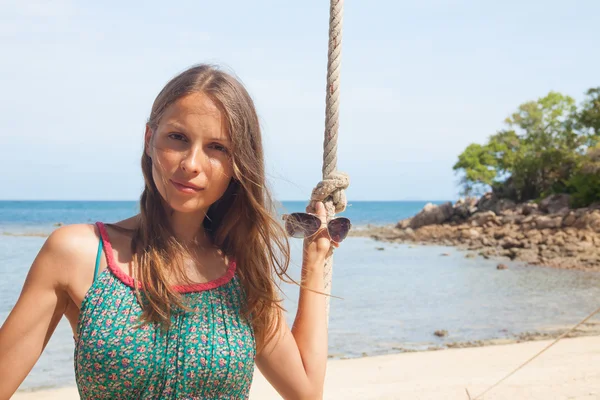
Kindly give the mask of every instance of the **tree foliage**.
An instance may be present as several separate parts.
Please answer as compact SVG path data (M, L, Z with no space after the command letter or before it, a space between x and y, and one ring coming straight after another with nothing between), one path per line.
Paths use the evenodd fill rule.
M599 143L600 135L600 88L587 90L585 102L578 108L573 98L556 92L550 92L544 97L521 104L505 121L507 128L491 136L486 144L470 144L459 156L453 168L462 175L463 192L470 195L475 191L480 192L490 187L501 197L507 197L517 201L535 199L553 193L575 192L584 190L585 179L591 179L583 171L594 151L587 151ZM583 203L600 199L600 193L592 191L584 196Z
M573 206L578 207L585 206L600 200L600 144L596 144L595 146L588 148L586 156L583 158L581 163L568 182L567 188L567 192L571 193L573 198Z
M585 133L588 137L590 142L589 144L592 146L598 143L598 139L600 139L600 87L598 87L589 89L586 93L587 97L584 103L581 111L578 117L578 121L581 129L583 129Z

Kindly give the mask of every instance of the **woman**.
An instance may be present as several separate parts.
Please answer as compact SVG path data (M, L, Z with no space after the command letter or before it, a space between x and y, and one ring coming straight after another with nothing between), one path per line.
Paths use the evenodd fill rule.
M301 287L297 314L291 330L282 315L275 276L284 277L290 258L286 233L277 220L265 182L263 153L259 123L253 103L243 86L231 76L211 66L200 65L183 72L168 83L155 100L145 132L142 165L145 182L138 215L115 224L75 225L62 227L51 234L34 261L18 301L0 330L0 399L9 399L30 371L63 315L68 319L74 332L76 380L82 399L235 399L248 397L255 363L284 399L310 399L322 397L327 357L327 336L325 298L322 294L324 260L331 247L337 247L349 228L349 220L327 225L323 203L308 206L318 217L312 227L297 231L292 222L310 222L310 214L299 214L285 222L290 234L304 237Z

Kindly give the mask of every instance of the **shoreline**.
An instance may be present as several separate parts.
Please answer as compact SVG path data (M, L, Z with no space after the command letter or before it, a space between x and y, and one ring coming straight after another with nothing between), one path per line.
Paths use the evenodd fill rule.
M520 262L525 265L532 266L592 272L600 272L600 235L597 231L585 230L569 230L565 232L558 230L533 230L541 240L548 241L549 245L543 244L539 246L545 251L549 246L554 253L550 255L542 255L542 250L526 248L531 244L521 244L518 240L506 239L499 243L493 239L498 233L491 231L486 232L468 225L452 225L446 224L425 226L416 230L399 228L395 224L379 225L371 225L359 227L349 233L348 237L356 237L369 238L376 242L425 247L432 246L440 246L452 248L465 254L465 258L475 258L479 257L499 261L513 261ZM577 249L567 246L559 241L569 237L574 242L579 242ZM559 231L558 240L556 235Z
M456 247L474 252L469 258L479 255L485 258L517 260L530 265L541 265L565 269L574 269L590 271L600 271L600 203L595 203L586 207L571 209L571 196L564 194L552 195L538 202L516 203L511 200L499 198L491 191L480 198L459 199L455 204L448 202L437 205L429 203L414 216L400 221L394 225L371 226L351 232L351 236L367 236L379 241L398 243L433 244Z
M420 400L431 399L466 400L466 388L472 396L477 395L549 344L551 340L488 346L483 347L404 353L344 360L329 360L324 398L333 400L350 399L383 399L406 398ZM553 398L585 400L600 398L600 376L594 367L600 364L600 336L589 336L562 340L549 350L485 396L486 400L514 398L524 398L538 400ZM18 392L11 398L17 400L74 400L79 398L75 387ZM280 398L261 374L256 371L250 399L276 399Z
M362 356L349 356L329 354L328 358L330 361L339 360L350 360L401 354L408 353L417 353L455 349L475 348L491 346L515 344L553 340L560 336L581 321L577 320L571 324L559 327L554 326L554 329L545 331L525 331L502 337L483 339L477 339L466 341L456 341L435 345L427 345L424 341L422 349L417 349L405 348L401 346L393 346L387 352L375 354L369 354L365 351ZM596 337L600 337L600 312L572 332L565 336L565 338Z

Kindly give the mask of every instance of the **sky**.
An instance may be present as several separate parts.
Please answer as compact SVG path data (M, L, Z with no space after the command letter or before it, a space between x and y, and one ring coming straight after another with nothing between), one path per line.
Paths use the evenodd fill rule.
M53 0L0 0L0 200L137 200L143 186L140 165L144 126L156 95L171 77L197 63L215 63L239 77L255 100L262 127L269 186L278 200L306 200L321 177L329 12L329 1L146 1L142 2ZM451 168L468 143L481 143L504 126L502 121L522 103L558 90L582 102L586 89L600 85L600 55L598 48L600 4L597 0L554 1L398 0L345 1L343 29L338 169L351 175L348 200L449 200L459 198L458 177Z

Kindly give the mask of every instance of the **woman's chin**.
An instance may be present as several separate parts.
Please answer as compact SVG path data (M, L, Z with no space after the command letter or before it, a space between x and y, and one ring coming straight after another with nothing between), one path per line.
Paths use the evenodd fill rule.
M181 213L192 214L207 211L210 204L206 206L204 199L200 198L194 198L180 199L173 196L168 203L169 207L174 211Z

